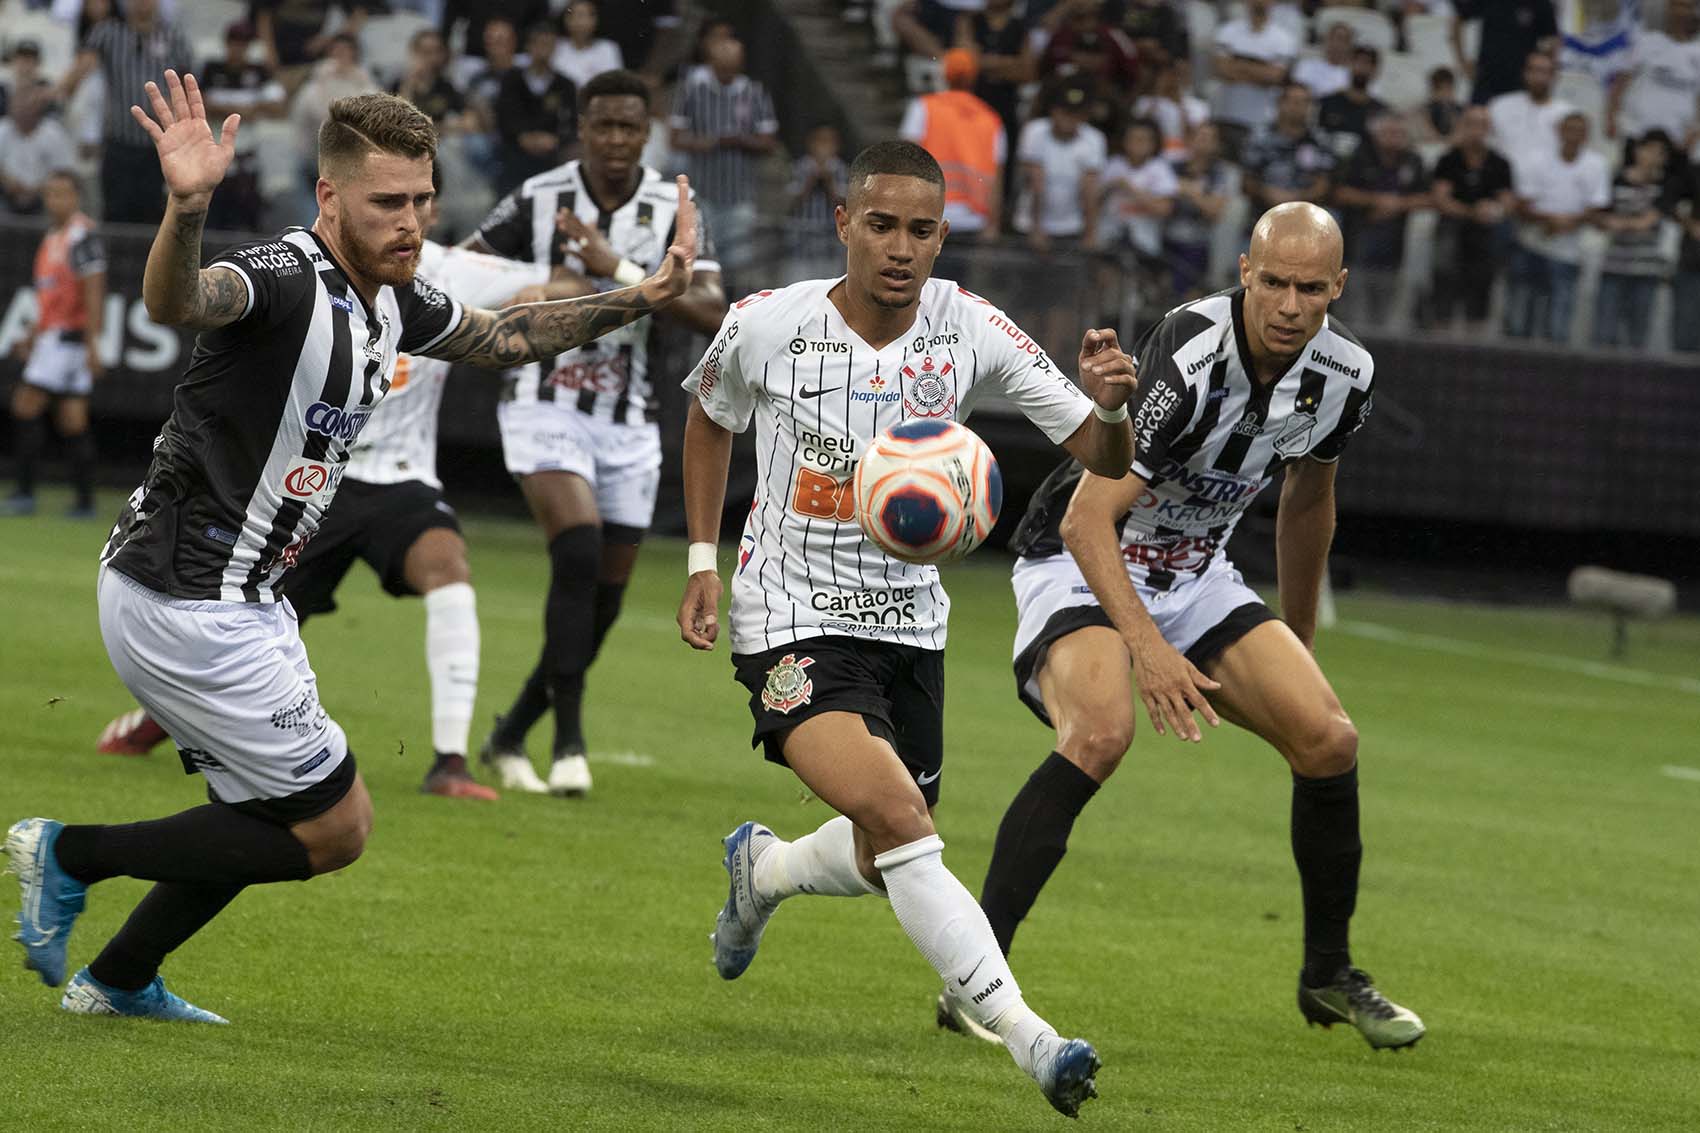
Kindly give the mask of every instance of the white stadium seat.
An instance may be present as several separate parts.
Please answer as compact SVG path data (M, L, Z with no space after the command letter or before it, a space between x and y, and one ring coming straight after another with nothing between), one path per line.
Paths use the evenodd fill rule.
M1378 77L1371 89L1372 94L1394 110L1405 111L1421 106L1427 99L1427 75L1431 67L1410 55L1393 53L1382 56Z
M420 30L436 27L428 17L415 13L403 11L372 17L365 23L359 38L364 64L380 82L386 85L400 79L406 70L410 40Z
M9 56L13 47L21 41L35 40L41 48L41 73L56 80L66 72L75 53L74 32L70 26L57 21L46 11L22 9L16 2L0 10L0 55Z
M1193 62L1193 74L1195 86L1204 82L1210 75L1210 62L1213 50L1215 32L1220 22L1216 6L1211 0L1189 0L1186 6L1186 21Z
M1447 14L1430 12L1408 14L1405 18L1405 34L1408 53L1429 67L1446 66L1457 68L1449 37L1451 17Z
M194 52L194 62L197 67L224 57L224 30L230 23L247 20L248 6L240 0L194 0L179 5L177 19L179 28L190 41Z
M1313 18L1314 26L1323 30L1336 23L1343 23L1352 28L1356 45L1374 47L1384 55L1390 53L1394 48L1396 40L1394 28L1389 18L1381 12L1372 9L1351 7L1326 7L1317 11Z

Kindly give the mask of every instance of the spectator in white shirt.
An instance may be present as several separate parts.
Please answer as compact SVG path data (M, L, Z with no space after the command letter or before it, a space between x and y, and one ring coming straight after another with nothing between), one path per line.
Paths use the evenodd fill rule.
M1245 16L1220 25L1215 36L1213 69L1219 82L1215 105L1215 115L1226 156L1236 160L1246 136L1273 121L1278 97L1300 45L1297 36L1271 19L1272 0L1248 0Z
M1013 227L1025 235L1034 251L1048 252L1056 241L1077 241L1087 251L1096 248L1099 180L1108 153L1105 135L1086 122L1089 96L1083 87L1071 86L1061 89L1052 99L1047 116L1030 121L1022 130L1017 155L1022 167L1023 188Z
M1152 92L1135 99L1133 115L1153 119L1162 131L1164 154L1172 159L1184 157L1188 151L1189 140L1197 127L1211 120L1209 105L1192 93L1190 62L1183 57L1172 60L1156 74Z
M1607 137L1617 138L1620 129L1633 138L1653 129L1663 130L1685 151L1693 148L1700 138L1700 39L1695 0L1667 0L1665 32L1645 31L1636 42L1629 68L1618 76L1610 91L1605 125Z
M596 37L598 22L598 8L594 0L572 0L561 20L566 37L558 42L552 57L553 68L571 80L580 89L596 74L624 68L623 56L618 45L610 39Z
M1558 149L1558 125L1575 107L1552 96L1556 65L1548 53L1537 51L1527 56L1523 72L1524 90L1498 95L1487 104L1494 129L1490 144L1511 162L1514 170L1526 161L1539 161L1553 155Z
M1354 33L1350 26L1339 21L1329 26L1325 35L1322 56L1306 56L1293 67L1292 80L1307 86L1316 100L1345 90L1351 83L1352 52L1355 45Z
M47 177L68 164L73 154L72 140L58 121L46 114L51 102L51 92L37 88L18 91L13 97L9 115L0 121L0 212L31 216L42 211L41 189Z
M1124 242L1140 257L1155 258L1161 254L1163 221L1172 214L1179 185L1172 164L1161 155L1161 131L1154 121L1147 118L1135 118L1124 128L1118 153L1107 162L1102 175L1101 244L1111 247Z
M1580 231L1585 224L1596 224L1612 202L1611 172L1605 156L1587 148L1589 128L1585 115L1572 111L1559 124L1559 152L1513 165L1519 215L1522 221L1510 260L1506 291L1505 334L1515 337L1544 337L1559 343L1568 341L1581 259Z

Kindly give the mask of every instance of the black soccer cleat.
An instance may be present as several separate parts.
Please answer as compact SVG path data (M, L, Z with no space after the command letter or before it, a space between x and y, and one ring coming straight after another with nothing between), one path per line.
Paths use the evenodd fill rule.
M1306 987L1301 972L1297 996L1298 1006L1308 1023L1328 1028L1338 1022L1354 1026L1374 1049L1401 1049L1413 1046L1425 1033L1424 1024L1415 1013L1390 1001L1375 987L1369 974L1358 968L1348 966L1340 970L1331 984L1318 988Z

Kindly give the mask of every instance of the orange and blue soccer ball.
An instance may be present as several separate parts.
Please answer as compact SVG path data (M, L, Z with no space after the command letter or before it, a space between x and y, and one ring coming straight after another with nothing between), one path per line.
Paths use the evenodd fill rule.
M973 431L955 421L915 420L892 427L874 440L863 454L854 473L853 490L857 517L868 539L893 558L916 564L948 563L962 559L985 540L997 520L1002 501L1001 473L989 448Z

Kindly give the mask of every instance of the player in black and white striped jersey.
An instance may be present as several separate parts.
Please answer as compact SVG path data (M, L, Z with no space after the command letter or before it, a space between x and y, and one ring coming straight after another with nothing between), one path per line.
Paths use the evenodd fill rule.
M800 894L849 897L885 891L902 926L966 1012L994 1032L1055 1107L1071 1117L1093 1092L1098 1055L1085 1040L1065 1040L1026 1004L983 913L945 865L932 818L943 767L943 652L949 604L935 567L898 563L869 542L855 517L850 482L860 455L879 432L906 420L959 420L990 390L1007 397L1054 442L1105 475L1125 475L1133 453L1126 406L1135 368L1110 331L1088 331L1079 360L1080 387L1070 382L1032 339L988 301L929 275L945 237L943 172L926 150L907 141L871 145L850 164L848 200L836 210L836 232L848 248L846 276L756 293L739 302L685 386L695 393L685 431L684 474L690 549L686 590L678 615L682 637L696 649L711 649L718 634L719 577L714 556L734 432L757 426L758 484L733 576L730 624L736 678L749 690L757 744L841 816L789 843L758 823L744 822L725 840L731 887L713 935L716 967L724 979L737 978L751 963L768 919L781 901Z
M154 116L132 109L155 144L170 197L144 273L143 292L150 318L201 332L144 484L131 497L102 556L98 593L102 636L115 668L143 708L175 739L187 770L205 775L212 804L135 825L69 825L39 817L13 823L3 845L24 891L18 936L26 962L51 987L64 981L67 941L91 884L122 875L157 883L106 949L71 980L60 1006L75 1013L223 1022L164 990L161 961L251 884L303 879L344 867L361 855L373 812L342 730L320 705L316 681L280 585L330 505L354 444L371 411L388 391L398 350L501 369L559 353L662 307L688 288L695 244L694 215L681 177L678 239L661 270L634 288L583 298L489 310L464 306L417 277L421 211L431 201L436 132L429 119L399 98L373 93L335 101L319 136L318 218L313 227L241 247L200 268L201 233L210 200L232 160L239 115L230 115L215 140L194 78L166 71L170 101L151 82L145 86Z
M657 397L651 367L653 324L647 318L561 356L510 373L498 411L506 467L517 479L546 541L551 565L542 654L535 668L485 744L482 758L509 788L581 796L592 786L581 713L587 672L616 619L641 541L653 517L661 460ZM678 202L671 182L639 161L649 126L650 88L642 78L626 70L593 76L580 91L582 157L529 179L493 209L467 247L555 268L595 291L618 287L655 269L673 240ZM668 308L665 317L704 334L714 333L727 308L707 229L699 226L698 259L690 290ZM528 730L552 707L556 719L548 784L539 781L524 747Z
M1152 330L1140 348L1140 386L1133 403L1136 452L1131 476L1111 480L1065 465L1037 493L1012 543L1021 556L1012 574L1019 616L1014 652L1018 695L1057 734L1056 747L1017 794L1001 824L981 902L1004 950L1064 854L1074 819L1120 762L1135 732L1130 679L1158 732L1197 742L1196 710L1215 726L1223 717L1263 737L1285 757L1293 774L1291 841L1304 892L1304 958L1298 1004L1312 1023L1352 1023L1377 1048L1409 1046L1424 1034L1420 1018L1387 1000L1352 962L1347 943L1360 862L1356 731L1312 656L1319 598L1334 527L1333 487L1337 460L1370 411L1374 378L1373 356L1327 310L1345 286L1340 232L1330 216L1315 205L1291 202L1264 214L1240 263L1241 286L1176 308ZM1262 488L1284 470L1276 539L1283 623L1245 583L1222 551L1235 525ZM940 997L940 1024L973 1031Z

